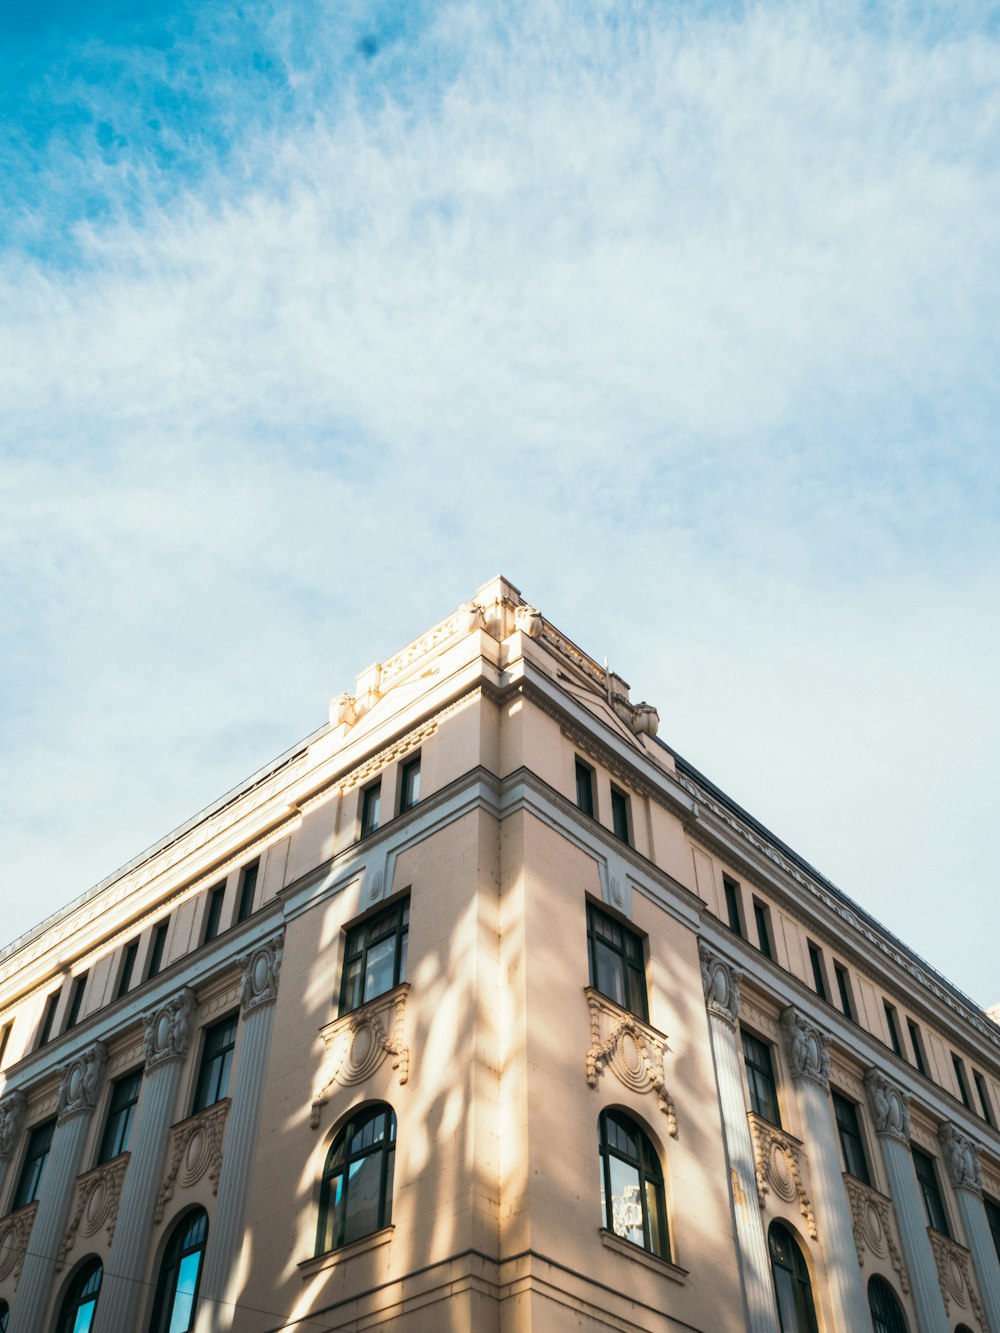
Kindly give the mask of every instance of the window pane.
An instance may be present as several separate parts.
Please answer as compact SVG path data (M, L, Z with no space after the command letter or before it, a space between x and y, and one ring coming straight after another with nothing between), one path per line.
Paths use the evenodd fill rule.
M395 957L395 935L377 944L369 950L367 958L367 971L365 983L365 1001L382 994L391 989L393 985L393 973Z
M180 1262L171 1319L168 1328L168 1333L187 1333L191 1326L200 1265L202 1256L200 1251L183 1257Z
M613 1156L609 1159L612 1199L612 1230L618 1235L640 1246L644 1245L639 1173L637 1169Z
M382 1153L374 1153L350 1165L347 1192L348 1204L344 1238L345 1244L378 1230L379 1196L381 1177Z
M597 973L595 981L595 988L624 1008L626 1000L622 963L620 956L610 951L602 941L598 940L595 947Z

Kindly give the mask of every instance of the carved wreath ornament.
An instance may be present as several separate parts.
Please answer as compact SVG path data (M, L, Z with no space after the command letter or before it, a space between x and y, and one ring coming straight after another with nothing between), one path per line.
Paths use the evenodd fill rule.
M588 1085L596 1087L600 1072L607 1066L624 1086L638 1093L656 1091L660 1110L667 1116L669 1136L677 1138L676 1106L665 1084L664 1057L667 1038L633 1016L622 1011L588 988L586 992L590 1014L591 1044L586 1056L586 1072Z
M400 1085L407 1083L409 1067L409 1049L402 1040L403 1022L408 985L405 984L322 1029L321 1034L328 1056L324 1071L324 1083L312 1101L310 1121L312 1129L319 1126L321 1108L328 1103L330 1089L337 1083L348 1086L363 1082L373 1074L387 1057L391 1058L391 1068L399 1071Z
M816 1239L818 1234L812 1203L803 1183L800 1150L801 1145L781 1130L750 1112L748 1116L753 1141L756 1180L760 1207L764 1208L767 1193L771 1190L786 1203L797 1201L811 1238Z

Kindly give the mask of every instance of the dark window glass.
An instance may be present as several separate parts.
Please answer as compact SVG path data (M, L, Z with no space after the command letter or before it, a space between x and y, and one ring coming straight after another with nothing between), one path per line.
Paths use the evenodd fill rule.
M367 788L363 791L361 826L361 837L365 837L377 830L379 826L381 786L380 780Z
M202 942L207 943L215 939L220 934L222 913L226 887L224 882L211 889L209 895L205 919Z
M882 1277L875 1275L868 1282L868 1298L874 1333L907 1333L906 1321L898 1300L892 1288Z
M593 770L577 758L575 766L576 782L576 802L579 809L588 816L594 817L595 810L593 780Z
M169 923L169 918L156 926L153 934L149 958L146 971L146 980L152 979L158 974L162 965Z
M599 1136L602 1210L606 1229L665 1260L670 1258L663 1177L658 1158L650 1141L636 1123L621 1113L606 1110L599 1118Z
M832 1096L843 1158L847 1173L860 1180L867 1185L871 1184L856 1105L834 1090Z
M122 969L116 994L116 998L121 998L128 992L131 986L134 968L137 956L139 944L138 939L134 939L126 945L123 956Z
M325 1164L321 1186L317 1254L336 1249L388 1226L391 1221L396 1121L392 1109L384 1104L377 1104L354 1115L334 1139Z
M56 1121L53 1119L36 1126L30 1131L26 1152L12 1206L14 1210L25 1206L35 1201L38 1197L44 1169L51 1146Z
M768 1244L781 1333L818 1333L810 1280L806 1263L800 1247L789 1230L779 1222L773 1222L768 1233Z
M84 973L74 978L70 1001L64 1027L64 1031L68 1032L76 1026L79 1020L87 981L88 973Z
M130 1133L141 1085L142 1073L140 1068L113 1083L107 1116L98 1156L98 1164L108 1161L126 1151L129 1145Z
M52 1036L53 1027L61 991L55 991L47 999L38 1041L38 1048L42 1047L48 1043Z
M237 1015L233 1014L221 1020L205 1030L201 1059L194 1100L193 1113L200 1111L227 1097L229 1077L237 1031Z
M992 1108L984 1078L977 1070L973 1072L983 1116L987 1123L995 1127L995 1122ZM0 1045L0 1061L2 1061L2 1045Z
M768 908L755 898L753 904L754 917L757 931L759 949L767 959L773 959L773 952L770 934Z
M964 1065L960 1058L954 1053L952 1053L952 1060L960 1097L965 1107L971 1109L971 1102Z
M908 1020L908 1029L913 1050L915 1064L919 1072L925 1076L927 1075L926 1064L922 1044L922 1039L918 1026L912 1020Z
M70 1284L63 1301L54 1333L89 1333L92 1328L104 1269L99 1259L93 1258L84 1263Z
M598 991L625 1009L646 1019L648 1015L642 939L589 902L587 908L589 954L590 958L590 984Z
M842 965L835 963L834 968L842 1011L849 1019L854 1020L854 1012L850 994L849 981L846 970Z
M5 1024L0 1034L0 1067L1 1069L12 1031L13 1025L13 1019ZM3 1333L2 1327L0 1333Z
M612 786L611 793L612 825L615 836L625 843L630 845L629 814L629 799L625 794Z
M256 861L242 868L240 877L239 900L236 921L241 922L247 919L253 912L259 866Z
M391 990L406 979L409 903L407 899L353 927L348 933L345 950L345 960L339 1012L346 1013Z
M742 920L740 908L740 892L738 884L725 875L723 879L728 924L731 930L736 934L742 937L743 933Z
M6 1301L0 1300L0 1333L7 1333L9 1322L9 1308Z
M902 1056L902 1048L896 1018L896 1012L893 1006L887 1002L884 1002L884 1010L887 1026L889 1033L891 1046L895 1054Z
M945 1236L949 1236L950 1232L944 1207L938 1184L936 1171L933 1159L916 1147L911 1147L912 1155L929 1225Z
M403 764L401 772L400 807L400 812L404 813L412 808L419 800L420 788L420 755Z
M821 950L811 942L807 944L814 984L814 988L818 996L824 1000L828 999L827 989Z
M755 1114L775 1125L781 1127L771 1051L768 1045L747 1031L742 1031L742 1042L750 1094L751 1108Z
M175 1227L165 1249L158 1278L149 1333L189 1333L194 1328L202 1264L208 1231L208 1218L204 1210L199 1208L181 1218Z
M1000 1262L1000 1203L984 1194L983 1202L998 1259Z

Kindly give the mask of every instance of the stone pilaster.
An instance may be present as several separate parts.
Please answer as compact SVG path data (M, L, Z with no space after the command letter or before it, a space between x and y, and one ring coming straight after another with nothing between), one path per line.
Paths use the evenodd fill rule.
M850 1203L842 1181L842 1166L834 1121L829 1102L829 1076L828 1037L793 1008L785 1008L781 1020L790 1072L796 1085L810 1164L810 1179L819 1225L819 1237L826 1259L829 1296L836 1328L866 1330L870 1321L866 1291L858 1263Z
M742 1059L737 1029L741 972L714 955L703 943L699 949L727 1159L748 1333L773 1333L779 1326L767 1244L758 1198L754 1153L742 1083Z
M19 1284L12 1303L12 1327L19 1333L41 1333L46 1317L46 1309L53 1286L54 1266L65 1227L91 1117L98 1097L107 1056L104 1043L96 1041L63 1067L57 1106L57 1122L51 1148L42 1179L37 1211L31 1233L30 1248L25 1257Z
M873 1067L866 1074L865 1083L876 1132L879 1138L898 1224L902 1249L909 1275L921 1333L949 1333L949 1323L937 1278L936 1262L928 1234L926 1213L917 1180L909 1143L910 1121L907 1095Z
M10 1163L18 1145L27 1105L26 1098L22 1091L16 1090L0 1101L0 1206L2 1206L6 1181Z
M117 1223L94 1322L94 1333L117 1333L137 1326L137 1315L142 1286L133 1279L143 1271L152 1228L153 1218L179 1082L188 1049L196 1000L192 991L186 988L144 1017L145 1074L131 1136L129 1162L121 1192Z
M197 1333L221 1333L232 1328L241 1284L246 1276L237 1262L242 1246L249 1186L260 1115L260 1099L265 1080L282 954L281 936L260 945L244 958L241 1003L243 1027L225 1138L216 1209L209 1229L196 1326Z
M954 1124L946 1123L940 1129L939 1136L942 1147L942 1158L954 1191L980 1294L990 1329L1000 1333L1000 1266L982 1201L981 1170L978 1147Z

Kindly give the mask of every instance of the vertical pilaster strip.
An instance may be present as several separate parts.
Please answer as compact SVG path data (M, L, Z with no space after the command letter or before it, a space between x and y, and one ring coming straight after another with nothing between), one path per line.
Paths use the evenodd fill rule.
M167 1002L144 1016L145 1074L129 1147L130 1156L120 1197L118 1216L108 1263L95 1316L94 1333L116 1333L138 1327L137 1310L143 1290L140 1279L144 1269L178 1085L189 1044L196 999L192 991L185 988Z
M781 1020L790 1072L797 1088L810 1166L810 1182L819 1224L819 1237L825 1256L833 1323L837 1329L866 1331L871 1325L865 1286L858 1263L850 1203L842 1181L842 1166L829 1099L829 1038L791 1006L782 1013Z
M15 1152L19 1141L26 1111L27 1103L25 1095L22 1090L16 1090L0 1101L0 1209L3 1205L5 1189L10 1163Z
M971 1254L981 1300L985 1310L991 1333L1000 1333L1000 1267L982 1200L981 1171L978 1148L954 1123L944 1123L939 1132L944 1164L955 1194L967 1244Z
M731 1196L748 1333L774 1333L779 1325L766 1238L758 1200L753 1149L741 1076L742 1065L737 1033L741 972L711 953L703 943L699 948L727 1160Z
M282 954L281 936L260 945L242 960L244 969L241 996L243 1029L226 1131L215 1214L211 1221L201 1282L196 1333L220 1333L233 1327L239 1290L246 1277L237 1260L242 1246L252 1162L258 1133L261 1095L265 1080Z
M11 1308L11 1325L20 1333L40 1333L46 1317L46 1309L53 1287L54 1263L65 1226L91 1116L99 1094L107 1053L103 1042L97 1041L63 1067L57 1106L57 1124L42 1180L38 1207L31 1233L30 1243Z
M901 1244L909 1275L921 1333L949 1333L949 1323L938 1281L936 1263L928 1235L926 1214L918 1186L909 1144L910 1120L907 1095L876 1069L870 1068L864 1078L876 1131L879 1138L899 1228Z

